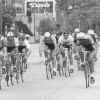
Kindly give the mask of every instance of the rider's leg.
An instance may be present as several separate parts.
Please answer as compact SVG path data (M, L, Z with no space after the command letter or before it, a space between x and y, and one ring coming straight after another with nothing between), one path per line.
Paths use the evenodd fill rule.
M91 52L89 54L89 64L90 72L91 76L93 76L94 68L94 60L93 56L94 58L94 54L95 53Z

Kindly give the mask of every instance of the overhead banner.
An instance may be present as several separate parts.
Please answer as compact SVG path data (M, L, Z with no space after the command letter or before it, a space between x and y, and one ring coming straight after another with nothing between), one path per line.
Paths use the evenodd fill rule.
M51 1L49 2L26 2L26 5L27 9L31 8L32 9L32 13L34 13L34 11L37 13L44 13L44 11L47 11L49 13L53 13L53 2Z

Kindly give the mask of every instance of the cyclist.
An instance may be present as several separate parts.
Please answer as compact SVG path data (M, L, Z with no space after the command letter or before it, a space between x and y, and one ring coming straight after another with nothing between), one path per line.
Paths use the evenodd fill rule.
M96 61L97 59L97 53L99 45L99 43L97 35L91 28L89 31L88 29L88 34L93 38L95 47L95 54L94 57Z
M64 49L66 45L68 49L68 53L70 58L70 66L71 64L70 68L70 72L73 73L74 69L73 68L73 63L72 50L74 40L73 37L68 33L70 32L64 31L62 35L59 39L58 42L58 46L60 47L61 51L63 51L63 47ZM63 59L65 54L64 52L61 52Z
M48 32L47 32L41 37L40 41L39 52L41 57L42 55L42 47L44 43L44 49L48 49L48 52L46 51L44 51L45 57L46 59L48 57L48 53L49 51L51 53L52 57L53 73L54 72L55 74L57 70L56 69L56 65L55 54L55 50L57 53L58 48L57 47L56 39L55 39L54 35L52 35Z
M93 53L95 46L94 45L94 41L91 36L87 34L85 36L85 33L79 33L77 36L78 41L77 44L79 47L78 51L79 49L79 51L84 52L84 48L86 51L90 51L88 55L89 61L90 74L90 78L92 83L95 81L93 73L94 71L94 62L93 58L94 54ZM81 58L83 57L81 56L80 56Z
M22 34L21 32L18 37L19 45L18 49L19 53L24 53L25 55L25 59L26 61L25 61L27 65L27 58L30 56L31 52L30 45L29 43L24 36L23 32ZM27 69L28 64L26 67Z
M7 38L6 36L3 40L3 42L5 49L6 54L7 53L11 53L12 54L11 58L13 62L13 70L16 71L16 67L15 64L16 60L15 55L19 54L18 53L18 48L19 44L18 40L14 37L14 33L11 31L10 30L7 34Z
M55 37L58 44L58 40L62 34L62 32L60 28L60 24L57 24L56 26L56 30L55 34L56 32Z
M80 33L80 29L78 28L77 27L74 31L74 33L72 35L74 39L74 43L78 42L77 41L77 34Z

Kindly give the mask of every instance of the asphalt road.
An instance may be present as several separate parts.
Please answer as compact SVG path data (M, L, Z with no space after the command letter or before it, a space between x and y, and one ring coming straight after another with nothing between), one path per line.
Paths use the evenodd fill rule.
M43 63L44 57L42 58L39 57L38 50L39 45L35 44L33 44L32 46L31 44L32 53L29 59L28 58L29 66L26 73L25 71L24 77L24 81L22 84L21 80L19 84L18 85L15 81L13 87L11 84L10 87L7 87L6 84L7 83L3 80L4 81L2 85L2 90L0 90L0 100L100 100L100 50L99 48L98 56L98 60L95 66L95 75L94 73L95 79L95 84L91 85L90 86L87 90L85 86L85 81L83 72L81 71L77 71L76 61L75 63L74 61L74 72L70 77L60 76L57 74L58 75L54 77L54 79L47 80L46 77L45 67Z

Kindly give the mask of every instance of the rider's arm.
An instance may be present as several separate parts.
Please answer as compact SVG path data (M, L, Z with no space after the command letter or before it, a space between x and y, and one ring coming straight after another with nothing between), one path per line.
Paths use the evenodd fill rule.
M3 50L3 56L6 57L7 57L7 47L4 47Z
M55 49L58 50L58 48L55 36L52 35L51 37L55 46Z

